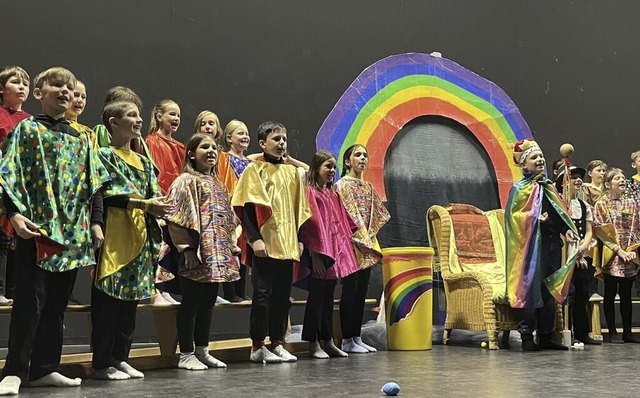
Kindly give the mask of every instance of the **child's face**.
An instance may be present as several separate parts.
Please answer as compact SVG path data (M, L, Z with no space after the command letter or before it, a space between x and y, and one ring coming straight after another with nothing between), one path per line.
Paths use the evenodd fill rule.
M582 178L580 174L581 173L572 173L571 177L570 178L570 192L572 196L581 190L583 182Z
M122 137L126 139L133 139L141 136L143 120L136 105L130 104L125 110L122 117L113 117L108 120L111 126L113 136Z
M71 106L66 113L67 117L76 117L80 115L83 111L86 105L86 89L83 83L78 82L74 90L73 95L73 100Z
M627 183L625 175L622 173L618 173L613 176L613 177L610 183L609 184L609 188L612 193L619 196L623 194L626 188L626 183Z
M533 150L527 157L523 166L524 171L529 173L538 174L544 172L545 166L545 160L543 154L541 150Z
M217 164L217 146L215 141L211 138L207 138L202 140L194 152L190 151L189 155L194 161L196 170L197 170L203 173L210 173L212 168Z
M246 125L242 124L234 130L227 137L227 142L233 147L235 151L241 153L247 149L249 145L250 141L250 137Z
M48 81L44 81L41 88L35 88L33 92L34 96L41 104L43 113L53 117L62 117L71 105L75 87L72 82L61 82L61 81L49 83Z
M160 114L155 114L159 121L160 129L167 133L175 133L178 129L180 125L180 109L178 105L174 103L167 105L164 113Z
M597 184L601 183L604 176L606 172L606 169L602 166L597 166L588 174L591 178L592 182L597 183Z
M639 175L640 173L640 156L634 159L631 165L636 171Z
M336 169L336 160L333 158L331 158L322 163L318 175L320 185L324 186L329 183L332 183L334 180Z
M346 163L349 168L354 171L358 176L365 170L368 165L368 152L364 147L360 146L353 150Z
M210 116L206 116L201 122L200 125L199 132L205 134L209 134L215 136L216 136L218 132L218 128L217 123L214 117L209 115Z
M27 99L29 92L29 81L25 80L20 75L14 75L8 79L8 81L3 85L0 84L0 92L2 95L4 107L14 108L18 107Z
M287 136L286 131L279 130L275 130L267 135L266 140L260 140L259 144L265 154L269 155L276 158L280 158L286 156L287 144Z

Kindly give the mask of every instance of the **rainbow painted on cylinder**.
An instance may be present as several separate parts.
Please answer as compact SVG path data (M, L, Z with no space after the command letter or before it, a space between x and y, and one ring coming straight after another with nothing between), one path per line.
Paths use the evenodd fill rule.
M431 268L420 267L407 270L397 274L390 279L386 284L384 288L385 301L387 306L387 319L390 326L395 324L408 317L411 313L417 302L424 294L432 289L432 272Z
M338 164L342 164L342 156L346 148L356 143L365 146L370 154L370 163L364 177L384 199L386 195L383 174L385 154L393 138L406 123L420 116L431 115L443 116L456 121L470 130L483 146L492 161L496 174L501 202L504 206L508 197L510 186L521 177L521 170L512 162L512 144L518 140L532 137L530 130L515 104L500 87L450 60L421 53L406 53L385 58L370 66L361 73L344 93L326 119L318 132L316 142L317 148L327 150L340 156Z

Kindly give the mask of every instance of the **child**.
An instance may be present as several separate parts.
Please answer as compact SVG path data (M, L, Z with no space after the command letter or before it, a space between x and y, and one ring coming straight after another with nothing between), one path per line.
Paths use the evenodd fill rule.
M162 200L152 164L147 158L130 150L130 140L141 136L142 120L137 105L131 102L115 101L104 106L102 118L111 135L111 145L100 149L98 154L112 178L111 182L102 187L92 203L105 210L93 215L91 230L97 245L100 249L91 294L92 343L93 353L92 365L94 378L102 380L119 380L145 377L142 373L130 366L127 362L135 328L136 310L139 301L152 296L154 281L154 266L157 261L162 239L160 227L153 216L162 217L169 208Z
M631 293L632 285L637 274L640 263L637 257L637 249L640 244L640 218L638 202L624 196L627 182L624 172L617 168L612 168L607 171L604 180L604 194L596 204L594 212L594 223L596 235L603 245L602 257L597 259L605 282L604 307L605 316L609 330L609 338L611 343L639 343L632 334L632 310ZM620 309L623 325L623 335L621 340L616 330L614 301L617 293L620 297Z
M240 177L245 169L252 162L244 155L250 143L250 139L247 127L243 122L234 119L227 124L224 130L223 135L225 143L225 147L229 148L228 152L219 152L218 156L217 175L227 188L230 194L233 195L235 188ZM230 302L239 302L248 301L249 299L245 294L245 283L246 267L241 265L240 268L240 279L237 281L223 284L224 298Z
M296 168L284 161L287 145L287 130L282 124L275 122L265 122L258 127L259 144L264 152L262 157L248 166L240 178L232 200L232 204L241 220L247 244L242 250L243 259L242 263L252 266L253 288L253 296L250 317L250 335L252 342L251 361L260 363L293 362L298 359L283 348L286 324L288 320L293 267L293 261L299 261L303 247L298 238L298 232L303 223L311 216L301 177ZM268 328L273 352L269 351L264 345Z
M580 240L578 251L579 259L573 274L572 281L574 287L573 302L570 306L570 316L572 320L575 339L585 344L600 345L601 343L589 337L590 327L587 306L590 297L589 284L593 274L591 267L592 260L589 256L588 250L592 240L592 230L593 214L590 206L576 196L581 192L583 178L587 172L583 169L572 165L569 167L570 177L568 181L568 192L565 192L565 178L566 166L562 165L559 169L556 178L556 187L559 193L570 196L570 215L577 229Z
M200 133L213 135L216 142L219 143L223 135L223 131L221 126L219 120L218 116L213 112L208 110L204 110L198 115L194 124L194 134Z
M138 108L141 111L143 107L142 101L138 95L134 91L127 87L121 86L115 86L110 88L107 92L103 105L104 106L111 102L118 101L126 101L133 102ZM110 145L111 139L111 135L104 124L98 124L93 129L96 135L97 144L101 147L105 147ZM143 142L141 138L138 141Z
M542 151L535 141L526 139L517 142L514 146L513 160L522 168L524 177L515 183L511 190L505 210L506 238L507 292L510 305L514 308L519 308L522 318L518 326L522 339L522 350L527 351L537 351L541 349L565 350L569 348L552 340L556 314L556 303L548 288L544 286L543 279L560 269L562 262L562 242L559 234L565 234L568 242L575 242L577 238L577 231L554 187L548 183L545 174L545 161ZM532 341L536 315L538 320L537 324L539 345Z
M603 179L607 169L607 165L601 160L593 160L587 164L587 175L590 179L590 182L583 184L582 192L583 192L583 200L593 207L602 194L603 190Z
M95 264L89 229L91 198L101 185L107 182L109 177L86 135L73 130L64 116L71 103L76 80L72 72L56 66L41 73L34 80L33 96L41 102L43 114L28 118L17 125L6 141L6 152L0 164L0 180L3 190L3 203L18 238L16 256L21 259L20 269L9 329L9 346L0 389L2 395L18 394L21 381L29 379L31 386L79 386L82 380L66 378L55 371L59 364L62 346L64 313L78 268ZM40 160L42 156L48 158L46 162Z
M309 357L324 359L331 357L345 357L349 355L335 346L332 337L332 321L334 292L337 279L347 277L360 269L354 253L350 246L352 236L357 227L351 219L337 194L332 188L337 162L335 157L327 151L319 151L312 157L310 169L306 177L306 192L312 211L312 217L302 226L305 249L302 262L313 271L308 282L309 292L305 312L302 339L310 342ZM320 345L320 341L324 341L324 351Z
M342 349L349 353L359 353L376 352L375 348L364 343L360 337L366 296L372 267L382 259L382 253L376 236L381 227L391 218L382 201L369 182L363 180L362 175L368 164L368 152L364 146L356 144L348 147L343 156L342 178L336 183L336 189L351 218L358 228L352 240L356 257L358 261L360 270L342 279L343 288L340 303L340 315L343 338Z
M155 105L151 113L152 120L150 125L149 132L145 139L153 160L159 170L158 181L163 194L167 192L172 183L181 173L183 169L186 150L184 144L172 137L180 126L180 109L177 103L169 99L164 99ZM163 258L159 265L157 285L164 290L152 298L152 303L158 305L179 304L168 291L178 292L177 279L174 279L178 272L179 255L170 239L170 235L167 228L163 226L163 237L170 250Z
M174 209L167 218L173 243L181 255L179 275L182 293L182 302L178 311L177 321L178 337L181 351L178 367L191 370L203 370L209 367L223 368L227 365L211 356L208 350L210 329L213 307L216 301L218 283L236 281L239 277L237 258L232 251L235 244L234 231L238 222L230 203L230 198L225 186L218 179L215 172L218 150L216 142L211 135L196 133L188 140L184 171L171 185L168 195L168 201L174 205Z
M635 170L635 174L630 178L628 179L628 183L626 189L626 196L631 198L635 200L636 202L640 202L640 151L636 151L631 154L631 161L632 159L631 167Z
M22 110L22 106L28 97L29 91L29 82L30 78L26 71L18 66L3 67L0 71L0 118L0 145L4 141L7 136L19 122L30 116L28 113ZM3 231L0 231L0 305L6 306L12 304L13 300L6 298L7 290L15 290L15 283L8 283L9 281L14 282L14 278L7 278L7 266L11 275L18 269L13 265L14 253L10 248L12 241Z
M72 105L67 111L65 115L67 119L75 130L86 132L89 136L91 141L96 148L99 148L95 132L87 126L83 125L78 122L78 116L84 111L86 104L86 99L87 97L85 84L78 80L74 93Z

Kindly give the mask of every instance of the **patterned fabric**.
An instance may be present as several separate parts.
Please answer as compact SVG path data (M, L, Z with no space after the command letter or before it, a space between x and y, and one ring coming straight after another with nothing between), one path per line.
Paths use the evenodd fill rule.
M258 227L264 242L269 257L274 259L299 261L298 232L303 223L312 216L305 193L301 175L294 166L287 164L274 164L260 160L251 163L246 169L239 180L232 199L232 204L239 218L243 218L243 207L250 202L256 209ZM241 248L243 252L243 264L249 265L250 259L246 255L250 250L246 241Z
M314 188L307 185L306 193L312 213L311 217L302 227L305 249L320 255L323 261L326 271L322 273L315 273L312 277L320 279L334 279L343 278L359 270L359 265L350 244L353 231L358 229L350 217L336 192L328 188ZM311 270L313 270L312 260L310 256L303 256L301 263Z
M73 120L69 120L70 126L75 130L79 132L83 132L87 134L89 137L90 141L96 150L100 147L99 146L97 140L97 136L95 132L90 128L78 122Z
M186 151L185 145L174 139L168 140L157 133L153 133L146 136L145 140L153 161L159 170L158 181L163 193L166 193L175 179L182 173Z
M640 202L640 176L636 174L630 178L628 180L626 187L625 197L632 199L636 202Z
M18 124L5 142L6 150L0 165L0 184L7 195L22 214L40 226L42 231L50 239L66 247L62 253L41 260L38 265L49 272L62 272L85 266L94 264L93 246L90 233L90 206L93 194L110 178L93 148L86 133L76 136L51 130L31 117ZM4 206L0 206L0 214L5 212Z
M633 199L625 198L614 199L606 195L596 203L594 214L594 224L596 236L604 243L602 262L599 264L603 273L619 277L631 277L636 275L638 271L638 262L624 262L612 249L617 245L625 251L634 251L640 244L640 220L639 203Z
M352 239L354 243L355 253L361 269L369 268L379 262L382 258L381 249L376 236L382 226L390 219L390 215L383 203L381 199L375 191L370 183L364 180L345 176L336 183L336 189L348 213L358 228Z
M251 162L249 159L245 158L240 158L233 155L229 155L230 160L233 167L233 170L237 178L241 178L240 177L246 168Z
M190 231L193 237L193 247L197 247L200 264L192 268L188 268L182 263L179 272L181 276L201 283L228 282L240 279L238 262L232 251L235 244L233 234L238 222L230 203L230 199L225 186L215 177L203 174L195 175L188 173L182 173L171 186L168 193L167 201L175 206L172 213L168 215L167 220Z
M139 300L150 297L154 294L155 265L158 260L162 239L162 233L155 218L139 209L125 209L105 206L105 240L101 249L96 271L95 286L106 294L121 300ZM123 195L138 199L148 199L160 196L160 190L152 164L149 160L133 151L104 147L98 151L99 156L112 178L112 182L106 185L102 190L105 199L110 197Z
M248 158L239 158L226 152L219 151L218 156L217 173L219 178L226 187L230 195L233 195L236 186L240 177L246 168L251 162Z
M507 293L510 305L515 308L540 308L543 304L541 292L541 285L544 277L541 272L540 257L541 244L540 219L542 208L543 194L547 198L564 223L577 234L576 228L566 210L552 183L542 174L534 175L528 175L514 184L511 190L505 210ZM575 263L575 255L556 272L544 280L550 292L559 302L563 302L567 295Z

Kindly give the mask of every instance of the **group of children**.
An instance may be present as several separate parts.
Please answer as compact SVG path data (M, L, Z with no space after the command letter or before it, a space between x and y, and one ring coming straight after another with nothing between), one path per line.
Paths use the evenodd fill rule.
M53 67L35 77L33 93L43 111L33 117L21 110L29 92L29 76L20 66L0 69L0 133L3 155L0 165L1 203L0 272L13 238L17 272L6 362L0 387L0 395L15 395L24 380L33 386L78 386L81 379L70 379L56 372L61 355L64 313L80 267L93 266L91 296L92 341L94 378L105 380L121 380L145 376L127 363L135 326L137 304L148 297L160 304L177 303L170 293L182 294L176 323L180 349L178 368L197 370L227 366L208 352L212 311L221 283L233 301L246 300L242 277L250 266L253 289L249 329L252 342L250 361L261 363L292 362L298 360L283 347L289 314L291 287L294 281L309 290L302 337L309 342L311 358L345 357L350 353L375 352L359 338L371 268L382 258L376 234L390 216L375 191L361 176L368 164L368 153L362 145L353 145L343 153L343 177L334 186L337 158L324 150L314 154L310 167L287 155L287 129L277 121L260 124L256 135L263 154L245 156L250 140L246 124L234 119L223 130L217 116L211 110L200 113L186 146L174 137L180 125L180 107L172 100L162 100L152 109L149 134L142 138L142 100L129 88L118 86L108 90L102 114L102 123L91 129L76 121L86 105L86 89L67 68ZM343 339L341 349L334 345L331 326L334 290L338 279L342 279L343 291L340 305ZM269 335L270 349L264 343Z
M590 331L587 307L588 301L602 299L597 293L597 278L604 281L604 310L610 343L640 343L632 334L631 320L632 314L631 289L640 268L637 250L640 245L640 204L638 196L640 189L640 150L631 154L632 166L638 173L628 180L621 168L610 168L601 160L591 160L586 170L571 164L568 156L553 163L552 182L546 177L544 156L536 141L522 140L514 145L514 162L521 167L524 175L511 189L505 213L507 248L507 292L510 305L518 309L523 351L537 351L543 349L569 349L553 339L553 331L562 325L556 325L556 304L569 299L569 317L573 326L573 338L584 344L601 344L589 336ZM617 332L614 304L619 296L623 330L622 337ZM533 333L536 328L538 340L534 342ZM590 183L583 183L586 177L590 178Z

